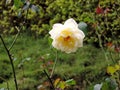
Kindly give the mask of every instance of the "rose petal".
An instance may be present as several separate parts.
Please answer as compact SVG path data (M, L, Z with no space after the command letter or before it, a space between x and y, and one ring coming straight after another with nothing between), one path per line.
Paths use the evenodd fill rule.
M74 28L78 27L78 25L74 19L70 18L71 19L66 20L64 24L65 26L74 27Z
M51 36L51 38L55 38L58 33L60 32L62 27L63 27L63 25L59 23L56 24L55 25L54 23L53 28L49 33Z

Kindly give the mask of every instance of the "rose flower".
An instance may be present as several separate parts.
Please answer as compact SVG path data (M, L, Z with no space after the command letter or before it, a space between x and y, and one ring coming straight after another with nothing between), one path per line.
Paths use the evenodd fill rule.
M68 53L75 52L78 48L83 46L83 40L85 36L83 32L84 31L81 31L78 27L78 25L75 20L71 18L71 19L66 20L64 24L62 24L58 23L54 24L52 30L48 33L52 36L51 37L53 40L52 44L54 48L55 48L64 52Z

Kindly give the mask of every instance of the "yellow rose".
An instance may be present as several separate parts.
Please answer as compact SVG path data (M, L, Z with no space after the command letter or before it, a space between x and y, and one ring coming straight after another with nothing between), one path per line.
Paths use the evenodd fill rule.
M48 33L52 36L51 37L53 40L52 44L54 48L55 48L64 52L68 53L75 52L78 48L83 46L83 40L85 36L83 32L84 31L81 31L78 27L78 25L75 20L71 18L71 19L66 20L64 24L62 24L58 23L54 24L52 30Z

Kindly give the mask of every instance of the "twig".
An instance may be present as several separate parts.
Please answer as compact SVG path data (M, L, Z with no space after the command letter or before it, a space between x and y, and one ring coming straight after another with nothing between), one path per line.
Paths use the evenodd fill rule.
M7 90L9 90L9 84L6 79L5 79L1 77L0 78L1 79L4 81L6 81L7 86Z
M14 45L20 33L20 29L16 26L14 27L16 28L18 32L15 37L11 45L8 50L10 51Z
M10 52L6 46L6 45L1 35L0 36L0 37L5 49L10 60L11 65L12 67L14 79L16 90L18 90L18 87L16 77L15 70L12 57L10 53Z
M44 71L44 72L46 75L48 79L51 84L53 90L55 90L55 88L51 79L45 70Z

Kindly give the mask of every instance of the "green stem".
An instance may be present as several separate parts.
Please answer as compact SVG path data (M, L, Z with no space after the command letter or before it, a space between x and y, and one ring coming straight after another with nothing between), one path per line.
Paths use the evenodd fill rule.
M1 35L0 36L1 40L7 53L8 57L9 57L12 68L13 71L14 81L16 89L17 90L18 90L17 80L16 77L15 70L12 57L10 53L10 52L6 46L6 45Z
M18 27L14 27L18 30L18 32L15 37L11 45L8 50L10 51L14 45L20 33L20 31Z
M52 77L53 73L54 73L57 61L58 57L57 54L57 50L56 52L56 56L54 64L52 70L50 77Z

